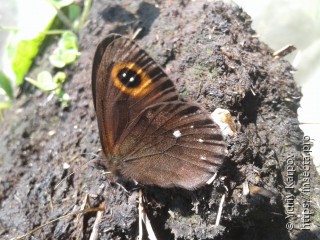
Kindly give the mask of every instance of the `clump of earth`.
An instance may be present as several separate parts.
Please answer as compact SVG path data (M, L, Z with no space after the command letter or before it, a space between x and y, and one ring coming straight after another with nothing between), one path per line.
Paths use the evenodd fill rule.
M302 95L293 78L294 69L286 60L272 57L273 50L259 40L251 27L251 19L241 8L220 2L202 1L108 1L98 0L93 3L87 22L79 36L81 55L76 64L66 69L69 80L63 88L72 97L69 107L61 106L56 98L49 99L45 93L35 90L31 93L22 92L11 110L6 112L1 124L0 147L0 235L2 239L8 239L22 235L35 228L59 217L84 209L105 206L97 225L97 211L81 214L72 214L33 233L35 239L89 239L94 227L98 230L99 239L135 239L138 235L138 189L142 190L144 197L144 207L158 239L319 239L319 222L315 204L319 183L314 166L303 157L304 137L297 119L297 111ZM131 182L121 182L104 168L98 131L91 93L91 67L95 49L99 42L110 33L118 33L130 37L141 27L136 40L162 67L175 84L182 98L197 102L211 112L217 108L228 109L236 126L236 136L227 138L228 153L219 175L212 184L193 191L189 191L177 188L165 189L154 186L137 186ZM45 48L43 54L37 58L29 76L35 76L46 64L48 55ZM219 224L216 226L217 213L223 194L226 195ZM309 209L315 214L307 221L308 214L301 214L307 209L305 197L310 200ZM307 171L313 181L308 185L302 175ZM304 194L304 190L309 188L312 194ZM244 192L244 186L248 186L248 193ZM148 238L144 227L144 239ZM301 230L302 226L311 230Z

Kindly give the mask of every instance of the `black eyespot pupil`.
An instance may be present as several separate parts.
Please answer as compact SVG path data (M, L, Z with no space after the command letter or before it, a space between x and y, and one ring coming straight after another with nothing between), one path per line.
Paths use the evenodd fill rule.
M120 80L122 84L129 88L133 88L138 87L141 83L141 78L139 74L137 74L137 72L131 69L125 68L124 68L120 70L117 76L119 80Z

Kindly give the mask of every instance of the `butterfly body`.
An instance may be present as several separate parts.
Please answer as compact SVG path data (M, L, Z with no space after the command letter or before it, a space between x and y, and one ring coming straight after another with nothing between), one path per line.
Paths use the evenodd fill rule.
M94 59L92 74L92 83L93 99L97 117L101 144L107 167L113 172L127 179L134 180L142 184L153 185L164 187L179 187L192 190L203 185L219 170L224 158L225 144L219 129L213 122L208 112L196 104L180 100L173 83L151 57L136 44L123 36L115 34L111 34L98 45Z

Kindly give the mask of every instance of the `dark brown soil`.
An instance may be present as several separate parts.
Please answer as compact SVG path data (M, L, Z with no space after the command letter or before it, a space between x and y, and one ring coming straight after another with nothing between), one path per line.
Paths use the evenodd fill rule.
M121 183L128 191L116 183L115 178L96 163L101 160L100 145L91 94L91 63L96 46L107 34L114 32L131 36L137 28L142 27L142 32L138 36L137 42L158 62L162 65L177 87L183 98L197 101L211 111L218 107L228 109L237 125L237 137L228 140L229 152L219 178L213 184L192 192L179 189L164 189L150 186L142 188L145 198L144 205L158 239L309 239L317 239L317 230L300 231L303 196L301 192L303 134L298 125L297 114L301 93L294 81L292 74L294 70L287 61L272 58L272 50L258 39L251 27L250 17L239 8L218 2L181 0L177 1L117 1L95 0L87 22L80 35L81 56L76 65L68 69L70 79L65 86L65 91L70 94L72 101L68 108L61 107L57 100L37 91L30 95L23 94L6 114L0 126L0 239L8 239L21 235L38 226L63 215L80 210L83 204L86 208L99 206L103 201L106 206L99 228L99 239L135 239L138 234L138 192L133 183ZM89 239L96 216L94 212L83 215L68 217L49 225L34 233L29 239ZM288 162L289 157L294 160L294 184L292 189L285 188ZM288 204L286 197L291 192L294 197L294 215L286 220L285 208ZM319 181L315 174L314 166L310 165L312 197L316 197ZM215 223L221 197L225 192L227 196L223 209L220 226L216 227ZM267 197L255 192L253 185L267 190L274 195ZM246 181L251 187L251 194L247 196L242 195L242 184ZM34 65L33 74L44 65L46 53ZM292 231L287 231L286 224L290 221L296 226ZM65 180L55 188L58 183L74 170L75 174ZM314 218L311 227L319 226L319 221ZM64 169L64 163L70 164L70 169ZM97 161L87 164L92 158Z

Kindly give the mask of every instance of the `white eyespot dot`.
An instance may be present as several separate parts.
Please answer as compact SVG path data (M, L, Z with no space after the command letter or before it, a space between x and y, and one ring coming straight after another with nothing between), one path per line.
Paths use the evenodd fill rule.
M129 80L129 82L134 82L135 78L134 80L134 77L131 77Z
M173 136L177 138L181 137L182 135L180 131L178 130L176 130L173 132Z
M122 76L123 77L125 78L127 74L125 73L123 73Z
M200 138L199 140L198 138L198 142L203 143L204 141L204 140Z
M189 127L192 129L195 127L192 125Z
M207 160L205 156L201 156L200 159L203 160Z

